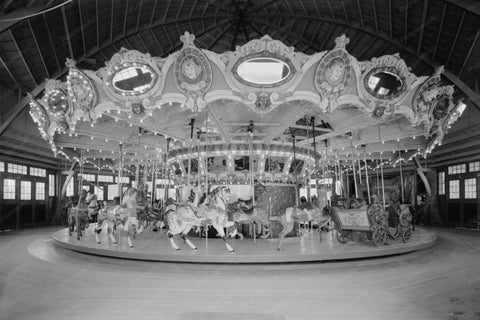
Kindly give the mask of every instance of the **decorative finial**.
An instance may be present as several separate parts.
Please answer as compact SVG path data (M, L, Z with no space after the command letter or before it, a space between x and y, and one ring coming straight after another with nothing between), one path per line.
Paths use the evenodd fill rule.
M193 46L194 46L195 35L191 34L187 31L185 31L184 35L180 37L180 40L184 43L184 47Z
M65 64L67 68L71 69L72 68L76 68L76 61L73 59L71 59L67 57L66 60Z
M345 49L346 45L350 42L349 38L346 37L344 33L342 36L336 38L335 41L336 44L335 49L339 49L340 48Z

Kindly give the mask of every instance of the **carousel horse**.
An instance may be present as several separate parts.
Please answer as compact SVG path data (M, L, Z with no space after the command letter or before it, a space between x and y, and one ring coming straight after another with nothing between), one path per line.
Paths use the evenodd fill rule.
M167 234L173 249L176 250L181 250L174 241L173 236L179 234L184 241L195 252L197 248L187 237L188 232L194 227L200 227L205 226L210 222L203 218L197 217L195 213L196 208L193 203L198 205L201 196L201 192L195 192L194 203L180 202L176 202L169 198L165 203L163 210L164 214L160 216L161 219L167 229ZM186 198L181 200L187 200Z
M116 244L117 242L113 234L119 221L117 221L116 212L117 214L116 207L120 205L105 205L99 209L97 216L97 225L94 230L96 241L99 245L101 242L99 236L100 233L105 226L107 226L107 232L108 236L112 242L112 243Z
M314 222L318 224L318 229L320 233L320 241L322 240L321 233L322 232L321 228L331 224L331 218L327 211L323 209L327 206L327 190L324 188L319 188L319 196L315 203L308 203L298 206L289 207L278 216L277 222L282 225L282 229L278 237L277 244L277 250L281 251L283 250L281 246L283 238L294 229L295 222L304 223Z
M88 217L90 221L93 217L94 216L98 214L100 207L98 203L98 200L97 195L92 192L89 192L87 198L86 197L86 202L88 206Z
M142 203L141 195L136 188L130 187L124 192L121 204L114 209L114 213L116 217L120 223L116 226L125 231L127 235L127 240L129 247L133 247L133 243L131 239L131 235L135 235L141 228L138 218L138 202Z
M246 224L250 226L252 225L262 227L269 233L267 233L261 236L261 238L267 238L270 234L271 227L273 226L274 222L269 220L269 215L268 211L257 207L253 203L252 199L247 200L239 199L235 203L229 204L227 212L228 212L229 220L234 222L236 224ZM241 239L243 239L243 234L235 230L234 230ZM233 232L228 235L232 236Z
M75 206L68 208L68 222L69 234L71 237L76 225L77 233L77 240L80 240L82 233L88 226L89 221L88 218L88 209L86 201L87 197L87 191L82 188L79 198L77 206Z
M228 220L227 207L231 195L229 187L224 186L220 186L216 188L207 196L205 201L196 208L196 214L200 217L210 222L209 224L213 226L219 235L223 240L229 253L234 253L235 251L228 242L223 228L228 228L234 225L234 222ZM194 190L197 193L201 193L200 197L196 196L196 200L203 196L204 190L198 188ZM234 230L233 235L236 234Z

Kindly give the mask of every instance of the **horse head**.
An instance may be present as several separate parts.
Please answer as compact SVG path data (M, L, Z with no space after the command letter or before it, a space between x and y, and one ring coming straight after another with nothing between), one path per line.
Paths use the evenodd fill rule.
M87 206L87 197L88 195L87 190L83 189L82 190L80 193L77 207L82 208L86 208Z
M125 208L136 208L137 204L137 194L138 192L136 188L130 187L124 192L122 199L121 206Z
M229 188L225 186L219 186L212 191L209 196L208 203L209 206L219 207L225 210L229 202L231 197L231 193Z

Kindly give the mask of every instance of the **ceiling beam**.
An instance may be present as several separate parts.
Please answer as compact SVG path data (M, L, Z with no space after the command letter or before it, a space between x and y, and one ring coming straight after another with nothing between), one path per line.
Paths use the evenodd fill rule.
M17 88L21 91L22 91L20 84L14 76L10 69L6 64L2 57L0 55L0 61L3 66L15 84Z
M480 34L480 30L478 30L476 34L468 51L463 63L458 73L459 78L460 77L471 54L474 47L475 46Z
M235 45L237 37L237 35L240 25L240 20L237 16L236 23L236 25L234 31L232 41L230 45L230 51L234 51L235 49Z
M450 61L451 57L451 56L455 48L458 37L462 26L463 26L463 22L465 17L466 11L463 11L461 19L459 24L457 28L456 34L453 42L451 45L451 49L449 53L448 57L446 61L445 65L447 68Z
M167 7L163 10L165 10L164 13L164 17L163 15L162 21L163 23L166 22L166 21L168 14L171 4L171 0L168 0L168 2ZM178 17L174 20L178 21L179 20Z
M145 49L146 54L147 53L151 51L150 50L146 44L141 36L141 34L139 33L137 33L137 36L140 42Z
M77 4L79 12L80 26L80 30L82 38L83 52L84 56L86 53L85 34L84 31L83 17L82 12L80 0L78 0Z
M375 28L377 35L379 32L378 21L376 9L375 0L371 0L372 1L373 15L375 24Z
M346 25L350 25L347 12L346 7L344 1L345 0L341 0L341 5L343 9L344 14L346 23L348 24Z
M392 4L392 0L389 0L389 5L388 3L389 11L389 32L390 38L393 38L393 19Z
M32 34L35 45L38 52L47 76L48 78L50 75L48 69L46 65L45 60L39 46L38 40L35 34L31 24L30 19L27 20L28 23L31 34Z
M336 19L335 15L333 11L329 0L326 0L328 7L332 17L333 21L336 21Z
M62 68L60 63L55 49L55 45L53 44L53 40L47 20L45 14L42 14L44 24L45 24L50 45L54 55L58 70L61 70Z
M10 36L19 55L29 75L33 81L33 83L36 85L34 86L38 85L36 79L35 79L31 70L27 63L25 58L14 36L11 28L10 27L9 32Z
M404 24L404 44L403 42L404 47L407 47L408 35L408 16L409 0L405 0L405 7ZM378 31L377 32L378 34Z
M99 0L96 0L96 34L97 48L100 49L100 38L99 34L100 30L99 25Z
M72 45L71 40L70 33L69 29L66 15L65 6L62 6L61 9L64 27L64 31L65 29L67 43L71 59L74 59L74 54Z
M177 12L176 19L177 21L180 17L181 11L183 7L184 3L184 0L182 0L178 10Z
M436 55L439 42L443 27L444 23L444 20L446 12L447 2L444 2L442 12L441 18L436 39L434 49L432 55L432 59L435 60L435 57Z
M137 32L139 27L141 14L142 13L143 1L144 0L140 0L139 9L139 11L137 17L137 21L135 31Z
M232 22L228 23L221 31L217 37L210 43L207 49L207 50L211 50L211 49L220 39L220 38L224 36L227 31L231 28L234 22L233 20Z
M361 24L361 27L364 28L364 22L361 8L360 1L361 0L357 0L357 5L359 12L359 16Z
M153 8L149 23L149 27L151 27L153 23L154 17L156 12L158 1L159 0L155 0L154 4L154 8Z
M301 129L305 130L309 130L310 133L311 128L312 130L311 126L297 125L290 125L289 128ZM315 127L315 131L328 132L333 132L333 129L329 128L323 128Z
M158 39L158 38L155 33L154 33L152 29L148 30L150 31L156 43L161 51L162 55L163 53L163 49Z
M193 13L197 6L198 2L198 0L195 0L194 4L193 4L191 9L189 13L189 19L192 17Z
M421 47L423 39L424 31L425 27L425 23L427 14L429 1L428 0L424 0L424 5L422 15L422 20L420 28L420 33L419 40L417 48L417 56L420 55Z
M123 36L125 36L126 32L127 19L129 11L128 9L129 7L129 0L126 0L125 9L124 19L123 32Z

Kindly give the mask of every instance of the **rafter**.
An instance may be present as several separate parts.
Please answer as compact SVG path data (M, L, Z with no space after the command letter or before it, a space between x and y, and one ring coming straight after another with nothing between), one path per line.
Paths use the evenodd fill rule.
M336 18L332 8L329 0L326 0L328 7L332 17L333 21L336 21Z
M180 17L180 15L184 4L184 0L182 0L178 10L177 12L176 19L177 21Z
M141 34L139 33L137 33L137 36L141 44L144 46L147 53L150 51L148 47L141 36Z
M167 18L170 7L171 5L171 1L173 0L168 0L168 2L167 7L163 10L165 10L164 13L164 15L162 19L162 22L165 22ZM174 20L179 20L178 18Z
M390 38L393 38L393 19L392 4L392 0L389 0L389 32Z
M65 6L62 6L61 8L63 21L64 27L65 30L67 43L71 59L74 59L74 54L72 45L71 40L70 33L69 29L66 15Z
M0 61L3 66L13 81L16 85L17 88L21 91L22 91L21 87L19 83L15 77L14 76L12 72L8 67L2 57L0 55Z
M129 0L126 0L125 10L124 19L123 32L123 36L125 36L126 32L127 19L129 10L128 11L129 7Z
M174 46L173 43L170 38L165 26L162 27L162 28L170 45L170 47L173 47Z
M357 0L357 5L359 12L359 16L361 24L361 27L364 28L364 22L361 8L360 1L361 0Z
M36 80L23 54L23 53L19 47L17 42L13 34L12 29L9 29L9 33L11 38L12 38L14 45L21 59L24 64L27 71L29 75L32 79L35 86L38 85Z
M378 34L379 32L378 21L376 9L375 0L371 0L372 2L373 13L375 24L375 29Z
M421 50L421 46L422 44L425 26L425 23L428 9L428 5L429 1L428 0L424 0L424 4L422 16L422 20L420 28L420 33L419 40L417 48L417 55L419 55Z
M457 30L453 43L451 45L451 49L450 51L447 59L445 65L447 68L450 61L451 56L455 48L458 37L465 17L466 11L463 11L461 19L459 24Z
M78 5L79 14L80 26L80 30L82 38L83 53L85 56L86 52L86 48L85 39L84 28L82 11L81 6L80 0L78 0L77 7Z
M113 34L114 16L114 6L115 0L111 0L111 7L110 24L110 42L114 41L113 40Z
M341 0L341 4L343 9L344 14L346 23L349 25L350 24L349 21L346 8L344 1L345 0Z
M471 54L474 47L475 46L478 39L479 38L480 30L478 30L473 41L466 56L462 65L458 73L459 78L460 77L467 62L470 57Z
M99 24L99 0L96 0L96 32L97 48L100 48L100 37L99 33L100 31Z
M155 0L154 5L154 9L153 7L151 18L150 16L149 26L151 27L153 23L154 17L156 12L158 1L159 0Z
M46 17L45 18L45 14L42 14L44 24L45 24L50 45L54 55L58 70L62 69L61 68L58 58L53 41Z
M321 48L324 49L326 45L330 39L336 27L336 25L332 25L332 26L327 36L325 37L324 38L322 42Z
M443 27L444 23L444 19L446 11L447 3L448 2L444 2L443 8L442 10L442 14L439 26L436 40L434 48L432 55L432 59L435 59L439 42Z
M163 49L158 39L158 38L155 33L154 33L152 29L148 30L150 31L157 45L160 49L162 54L163 54Z
M232 23L228 23L220 33L212 42L208 47L207 49L210 50L220 39L220 38L224 36L227 31L231 28L234 22L230 22Z
M405 48L407 46L408 36L408 16L409 0L405 0L405 7L404 24L404 44ZM378 34L378 29L377 32Z
M143 4L143 0L140 0L139 9L139 10L137 18L136 29L134 30L138 31L139 26L140 22L140 19L142 11Z
M233 35L232 41L230 45L230 51L234 51L235 47L235 45L240 24L240 20L238 17L236 20L236 24Z
M34 42L43 66L48 78L50 75L48 69L46 65L45 60L42 53L39 45L38 40L35 34L31 24L30 19L27 19L30 31L33 37Z

